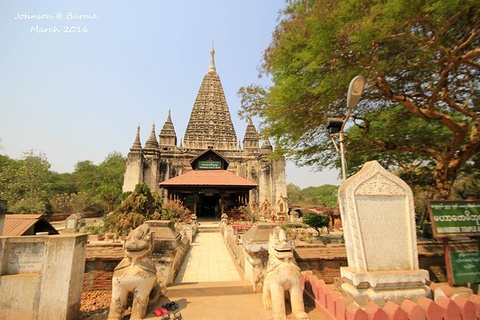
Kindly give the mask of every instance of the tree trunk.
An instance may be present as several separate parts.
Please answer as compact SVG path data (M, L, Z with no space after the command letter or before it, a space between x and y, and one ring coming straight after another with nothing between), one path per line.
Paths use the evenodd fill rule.
M453 188L453 185L457 177L460 166L460 162L456 161L457 162L450 161L450 163L446 164L442 161L437 161L436 168L434 174L435 184L433 194L433 198L439 200L444 200L449 199Z

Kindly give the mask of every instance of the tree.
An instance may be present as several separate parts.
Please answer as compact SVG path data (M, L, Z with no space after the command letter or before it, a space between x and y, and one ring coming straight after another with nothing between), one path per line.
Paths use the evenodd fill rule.
M464 169L454 185L454 191L457 196L464 199L480 199L480 154L478 154L474 157L464 165Z
M75 178L72 173L61 173L53 172L51 173L52 177L52 193L55 194L68 194L77 193L78 191L77 184L76 186Z
M32 151L24 153L22 160L14 160L4 156L0 156L0 198L7 200L9 205L9 211L16 213L38 213L49 214L49 204L48 199L51 193L51 179L50 164L44 154L36 154Z
M316 187L310 187L303 189L293 184L287 184L287 193L289 197L289 203L293 205L300 206L315 206L325 208L335 208L337 205L337 198L338 186L330 185L324 185Z
M119 152L112 152L107 157L98 167L101 183L97 189L97 197L107 204L107 212L111 212L119 199L119 198L122 193L123 177L125 172L126 160Z
M107 212L111 212L116 204L119 203L120 197L122 193L123 176L125 171L125 159L119 152L111 152L102 163L97 166L91 161L81 161L76 164L73 175L75 179L78 191L85 192L91 199L95 199L101 203Z
M311 187L301 190L305 198L310 198L312 203L317 206L325 208L336 208L337 204L338 192L338 186L330 185L326 184L318 187Z
M76 193L67 193L55 194L50 197L50 205L51 203L53 213L58 213L71 214L76 213L81 215L84 211L93 207L92 199L86 194L82 192Z
M324 128L325 116L346 114L346 88L353 77L360 74L366 76L368 84L361 101L352 114L356 125L348 131L348 139L355 138L347 147L349 161L357 163L376 158L396 169L408 174L421 167L433 176L433 197L448 198L454 183L465 164L480 151L480 104L479 100L480 64L480 7L477 0L452 1L436 0L386 0L382 1L314 0L292 0L284 9L270 45L264 53L262 72L272 77L273 85L267 89L253 85L240 89L243 113L261 117L267 133L278 138L281 151L301 164L316 165L320 168L338 166L338 155L332 150L330 139Z
M302 196L301 188L296 185L290 182L287 186L287 190L288 198L290 205L302 205L304 201L303 194Z

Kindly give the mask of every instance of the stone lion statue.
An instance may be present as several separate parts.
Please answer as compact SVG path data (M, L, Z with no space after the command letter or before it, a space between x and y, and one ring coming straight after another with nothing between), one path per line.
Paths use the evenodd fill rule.
M114 270L112 281L112 296L108 320L122 320L129 293L133 293L132 311L130 319L135 320L143 319L146 313L149 302L156 302L161 292L160 287L157 281L155 265L149 255L152 249L153 236L148 225L144 224L129 233L125 243L125 257L117 266Z
M273 318L276 320L286 320L285 301L285 293L289 290L292 313L297 319L307 320L309 318L304 309L303 294L301 286L301 275L300 270L295 261L293 254L293 249L291 245L287 240L285 231L279 227L275 227L269 237L269 258L267 266L267 271L263 286L263 301L264 307L268 310L273 309Z

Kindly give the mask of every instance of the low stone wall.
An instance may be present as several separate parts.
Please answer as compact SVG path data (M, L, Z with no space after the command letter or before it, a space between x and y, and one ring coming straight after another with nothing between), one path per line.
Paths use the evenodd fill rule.
M344 244L328 244L325 246L315 246L311 245L297 246L294 251L296 260L301 270L310 270L317 276L328 284L334 283L335 279L340 277L340 267L344 267L348 266L346 250ZM436 282L447 282L445 266L444 250L442 241L418 241L418 255L420 268L429 271L430 280ZM477 242L469 239L449 241L452 252L465 252L478 250Z
M196 232L196 227L189 228L180 234L173 229L169 222L165 222L164 225L151 227L157 232L154 242L154 249L153 256L157 269L157 277L163 285L167 285L173 281L181 266L190 247L190 240ZM123 258L124 254L123 243L102 242L92 241L87 247L86 255L85 270L83 281L83 291L104 290L111 290L111 282L114 269Z
M66 220L71 214L72 213L57 213L59 214L54 214L47 218L47 221L51 222L60 221ZM84 212L82 213L82 218L94 218L101 217L101 214L97 212ZM78 212L77 215L81 215Z
M350 319L354 320L375 319L395 320L420 319L430 320L437 319L476 319L480 318L480 296L473 294L471 289L460 287L456 288L443 284L430 283L431 294L432 300L428 297L420 297L415 301L406 299L399 305L389 301L382 307L372 302L368 303L364 308L359 307L353 300L345 295L334 286L326 283L308 271L302 271L302 288L304 292L304 301L319 310L324 317L322 319L334 320L337 319Z
M220 229L228 249L240 267L245 273L245 255L243 246L239 242L239 238L238 236L230 225L221 224Z
M151 220L145 222L150 226L150 230L155 233L152 255L157 271L157 279L165 286L173 282L182 264L190 246L191 240L194 236L196 232L196 226L182 226L182 233L176 231L173 222L166 220Z
M313 273L321 278L327 283L333 283L336 278L340 277L340 268L348 265L345 247L343 244L327 244L326 246L322 245L312 246L314 245L306 246L297 246L294 250L294 254L298 265L302 271L309 270L313 271Z
M231 226L221 222L220 229L221 231L228 249L233 255L244 272L245 280L250 281L254 292L261 292L262 290L268 258L268 238L271 231L275 226L273 223L255 223L246 233L239 235L235 232Z

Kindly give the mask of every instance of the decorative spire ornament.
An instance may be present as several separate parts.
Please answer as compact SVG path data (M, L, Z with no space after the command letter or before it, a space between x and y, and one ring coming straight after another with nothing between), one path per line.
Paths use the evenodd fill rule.
M140 138L140 125L137 126L137 131L135 140L131 149L140 149L142 148Z
M215 62L214 60L214 56L215 52L213 43L212 42L211 54L211 58L209 67L208 72L209 73L216 72Z

